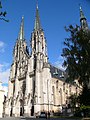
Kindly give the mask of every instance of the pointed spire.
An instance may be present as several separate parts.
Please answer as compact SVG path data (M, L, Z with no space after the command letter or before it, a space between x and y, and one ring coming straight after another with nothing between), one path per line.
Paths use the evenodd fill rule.
M18 38L20 40L24 40L24 17L22 16L21 24L20 29L19 35Z
M86 16L85 18L83 11L82 10L82 8L80 4L80 21L84 19L86 20Z
M88 26L86 17L84 15L81 5L80 6L80 18L81 28L86 29L88 29Z
M37 1L36 10L36 16L35 21L34 30L38 30L41 29L40 19L39 14L38 6L38 2Z
M36 0L36 7L38 10L38 0Z

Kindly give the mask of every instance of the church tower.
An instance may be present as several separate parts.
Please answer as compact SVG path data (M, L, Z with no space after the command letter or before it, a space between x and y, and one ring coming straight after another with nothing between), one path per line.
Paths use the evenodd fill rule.
M24 34L24 17L22 17L19 34L13 51L13 62L11 66L10 73L10 75L8 85L8 95L5 102L5 116L13 116L17 117L22 116L35 116L40 115L40 112L57 112L61 110L62 111L63 106L67 105L67 98L71 93L76 93L76 86L70 85L69 83L65 83L65 80L67 76L66 72L65 72L58 68L50 64L48 59L46 37L45 39L44 31L41 25L39 13L38 4L36 6L36 13L34 27L33 31L31 34L30 45L31 49L31 53L29 53L26 42ZM80 9L80 20L82 28L87 28L87 23L81 8Z
M7 103L8 105L6 109L6 114L7 112L9 116L15 116L16 113L17 115L18 111L21 115L23 112L20 113L20 111L23 111L24 106L23 101L24 95L25 97L26 84L26 80L28 65L29 52L27 46L26 41L24 37L24 17L22 17L20 28L20 29L19 33L18 38L14 47L13 54L13 62L11 66L9 81L8 86L9 86L8 89L8 96ZM16 112L15 110L18 105L20 107L16 109L18 110Z
M31 56L34 57L34 66L33 65L34 69L41 70L43 68L43 64L46 63L48 63L47 48L47 46L45 38L43 28L42 30L40 20L38 6L37 4L36 11L36 15L34 29L31 36L31 47L32 51L31 52ZM35 61L37 61L37 65L35 62ZM42 63L39 63L40 62Z
M51 84L50 78L51 80L50 66L48 62L47 47L47 45L43 29L42 29L39 15L38 4L36 7L36 14L34 27L33 31L31 35L31 39L30 43L31 47L31 54L30 63L32 63L30 67L30 73L29 71L30 79L32 79L28 82L32 81L32 83L27 83L27 85L31 84L32 88L32 89L28 91L32 91L32 97L31 101L32 105L30 106L32 106L31 111L31 115L33 115L33 114L38 112L39 111L48 111L48 98L49 100L47 93L49 92L51 94L49 91L50 91L50 86L48 89L49 84ZM49 96L50 98L50 95Z
M81 28L87 30L88 28L87 20L86 17L85 18L81 5L80 8L80 20Z

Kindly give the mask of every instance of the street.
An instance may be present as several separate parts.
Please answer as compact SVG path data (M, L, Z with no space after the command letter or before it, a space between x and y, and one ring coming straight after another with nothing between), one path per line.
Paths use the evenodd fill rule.
M30 118L18 117L11 117L7 118L0 118L0 120L81 120L79 119L75 118L77 119L72 119L60 118L47 118L49 119L41 118Z

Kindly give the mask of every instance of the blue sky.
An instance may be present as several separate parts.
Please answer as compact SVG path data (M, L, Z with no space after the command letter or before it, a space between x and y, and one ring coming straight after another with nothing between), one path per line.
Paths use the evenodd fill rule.
M79 2L81 5L83 10L89 24L90 26L90 0L38 0L39 11L41 24L43 29L44 29L45 35L47 41L48 51L49 60L52 64L56 65L61 66L63 60L60 56L62 52L64 38L65 39L68 35L63 27L71 24L73 25L78 24L79 26ZM3 83L7 83L9 74L10 66L12 64L13 58L13 50L16 40L18 36L20 26L21 18L23 15L24 17L25 35L25 37L27 41L28 46L30 46L30 44L31 32L33 31L35 18L36 6L36 0L2 0L3 10L6 10L7 12L7 17L5 18L9 19L9 23L3 22L5 21L0 21L0 79ZM5 84L4 84L5 86L7 85Z

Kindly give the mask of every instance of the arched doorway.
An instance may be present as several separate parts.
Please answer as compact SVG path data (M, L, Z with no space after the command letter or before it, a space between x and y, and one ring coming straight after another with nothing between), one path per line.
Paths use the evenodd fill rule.
M34 102L32 98L31 101L31 105L32 103L31 110L31 116L35 115L34 114Z
M12 117L12 109L11 107L10 113L10 117Z
M11 98L11 106L10 115L12 118L13 110L13 100Z
M24 105L23 100L20 100L20 116L23 116L24 114Z
M31 109L31 116L34 116L34 106L32 106Z

